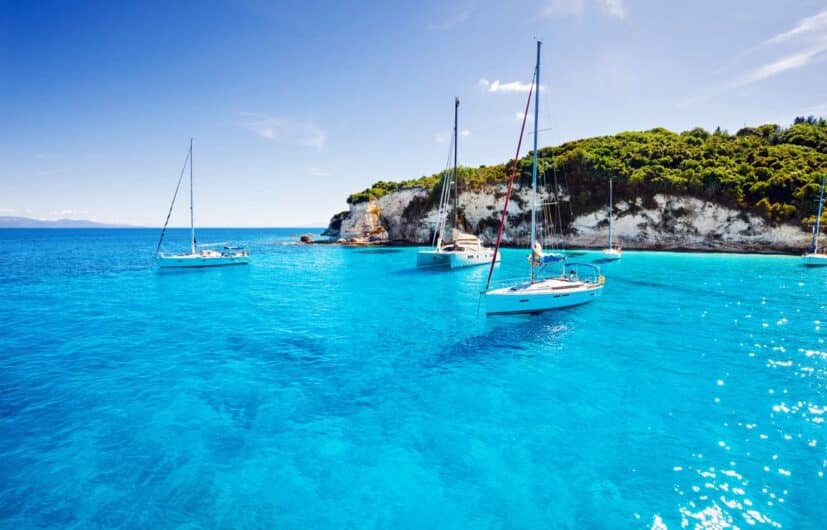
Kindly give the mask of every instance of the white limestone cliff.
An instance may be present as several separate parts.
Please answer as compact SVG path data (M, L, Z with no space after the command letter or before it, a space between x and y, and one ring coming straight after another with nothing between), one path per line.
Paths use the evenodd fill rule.
M772 225L757 215L695 198L659 194L645 205L642 199L616 202L614 213L614 231L616 242L625 248L650 249L678 249L743 252L798 252L807 247L810 234L801 227L788 224ZM437 208L429 198L429 192L423 188L414 187L389 193L378 200L351 205L349 211L335 216L326 232L331 238L362 242L368 241L406 244L430 244L438 215ZM488 187L483 192L463 192L460 197L460 216L467 231L478 234L489 244L495 239L506 191L504 185ZM609 234L605 209L576 216L566 230L566 245L571 247L598 248L605 246ZM529 214L531 190L518 190L512 195L504 237L505 245L526 245L529 239L530 223ZM538 202L551 200L549 195L541 193ZM561 193L564 204L568 197Z

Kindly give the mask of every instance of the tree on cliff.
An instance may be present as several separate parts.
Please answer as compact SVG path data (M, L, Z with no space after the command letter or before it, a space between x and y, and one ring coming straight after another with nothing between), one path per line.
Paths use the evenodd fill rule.
M760 215L772 222L812 222L815 215L820 175L827 170L827 120L811 117L798 117L788 129L772 124L743 128L733 135L719 128L712 134L699 127L679 134L662 128L583 139L538 150L539 170L544 174L556 171L567 184L574 211L589 212L604 206L608 179L614 178L616 198L642 197L646 201L658 193L693 196ZM439 191L441 173L398 183L381 181L370 188L350 196L347 202L354 203L375 199L395 190L417 186L431 190L435 197ZM475 168L461 167L459 177L462 188L473 189L504 182L507 177L506 164ZM531 184L530 153L519 164L520 184Z

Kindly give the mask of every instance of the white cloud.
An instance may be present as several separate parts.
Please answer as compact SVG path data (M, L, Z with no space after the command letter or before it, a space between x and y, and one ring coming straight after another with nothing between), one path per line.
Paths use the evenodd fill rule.
M539 13L540 16L564 17L569 16L580 16L585 12L588 5L594 4L604 13L619 19L623 19L626 15L626 11L622 0L546 0L543 5Z
M269 115L264 113L250 112L239 113L242 126L252 131L260 137L269 140L280 143L314 148L321 151L325 146L327 137L326 133L312 121L304 121L286 117Z
M737 65L749 60L758 63L737 76L703 88L694 94L679 101L678 108L684 108L714 98L730 90L741 88L756 83L811 65L827 53L827 8L814 15L800 20L794 24L792 28L768 38L756 45L741 51L733 57L724 70L730 72L737 69ZM756 61L755 55L762 55L761 61Z
M0 208L0 213L8 214L17 212L17 210L13 208Z
M321 169L317 167L311 167L309 171L312 176L325 177L329 176L330 174L329 172Z
M778 34L764 41L757 47L747 51L748 53L767 48L773 49L781 47L785 48L786 54L755 67L739 78L725 84L726 88L738 88L770 78L785 72L801 68L810 64L821 55L827 52L827 10L823 10L817 14L798 21L793 28Z
M70 216L83 215L87 215L89 212L86 210L62 209L64 210L53 210L49 212L49 216L59 216L63 217Z
M56 169L51 169L39 171L37 174L39 176L50 176L66 172L69 170L66 168L54 168Z
M450 131L441 131L434 134L434 138L437 143L445 143L449 141L451 139L452 135Z
M460 11L453 16L445 19L440 22L429 24L428 29L432 31L444 31L453 28L467 21L473 12L472 8L467 8Z
M522 121L524 117L524 113L522 112L517 112L516 111L515 116L517 120ZM526 120L528 123L533 122L533 114L529 113L527 120Z
M727 84L728 88L736 88L741 87L770 78L787 71L800 68L809 64L816 58L827 50L827 41L821 45L799 52L790 55L755 68L742 77Z
M603 10L610 15L615 17L621 19L625 18L626 12L622 2L622 0L600 0Z
M775 44L785 42L806 35L816 33L823 33L827 27L827 10L824 10L813 16L805 18L799 21L794 28L779 34L763 42L763 44Z
M583 13L585 6L585 0L546 0L540 11L540 16L553 16L558 17L575 15L576 16Z
M460 132L460 136L462 136L466 137L471 135L471 131L466 129L461 131Z
M518 81L503 83L497 80L490 82L486 79L480 79L478 83L480 86L489 92L528 92L532 86L532 83L525 83ZM541 90L545 89L545 85L540 85Z

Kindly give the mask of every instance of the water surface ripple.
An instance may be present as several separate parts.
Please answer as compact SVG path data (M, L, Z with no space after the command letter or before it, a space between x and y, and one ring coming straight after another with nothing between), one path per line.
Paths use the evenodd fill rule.
M254 255L252 266L182 273L157 273L148 261L158 233L151 230L0 230L0 527L7 528L746 528L824 529L827 397L827 272L802 268L794 257L624 252L623 261L602 266L608 281L604 296L594 304L543 316L487 318L477 312L483 268L450 273L415 271L415 248L396 251L275 244L296 239L297 230L202 230L201 239L246 241ZM508 250L497 274L501 277L525 272L524 252ZM185 240L186 231L173 231L172 239Z

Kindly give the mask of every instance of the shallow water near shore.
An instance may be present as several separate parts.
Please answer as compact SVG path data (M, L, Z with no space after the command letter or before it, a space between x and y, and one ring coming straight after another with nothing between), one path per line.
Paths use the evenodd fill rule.
M251 266L159 274L151 262L157 230L0 230L0 528L176 527L241 528L705 528L743 527L822 529L827 466L827 270L803 268L796 257L626 251L621 262L601 265L608 284L596 303L540 316L485 317L478 295L487 271L484 267L453 272L415 270L416 247L389 252L327 245L272 245L296 240L301 229L202 230L199 239L250 244ZM526 275L525 251L507 248L494 278ZM174 230L171 238L184 245L187 231ZM600 253L589 253L575 260L596 261Z

